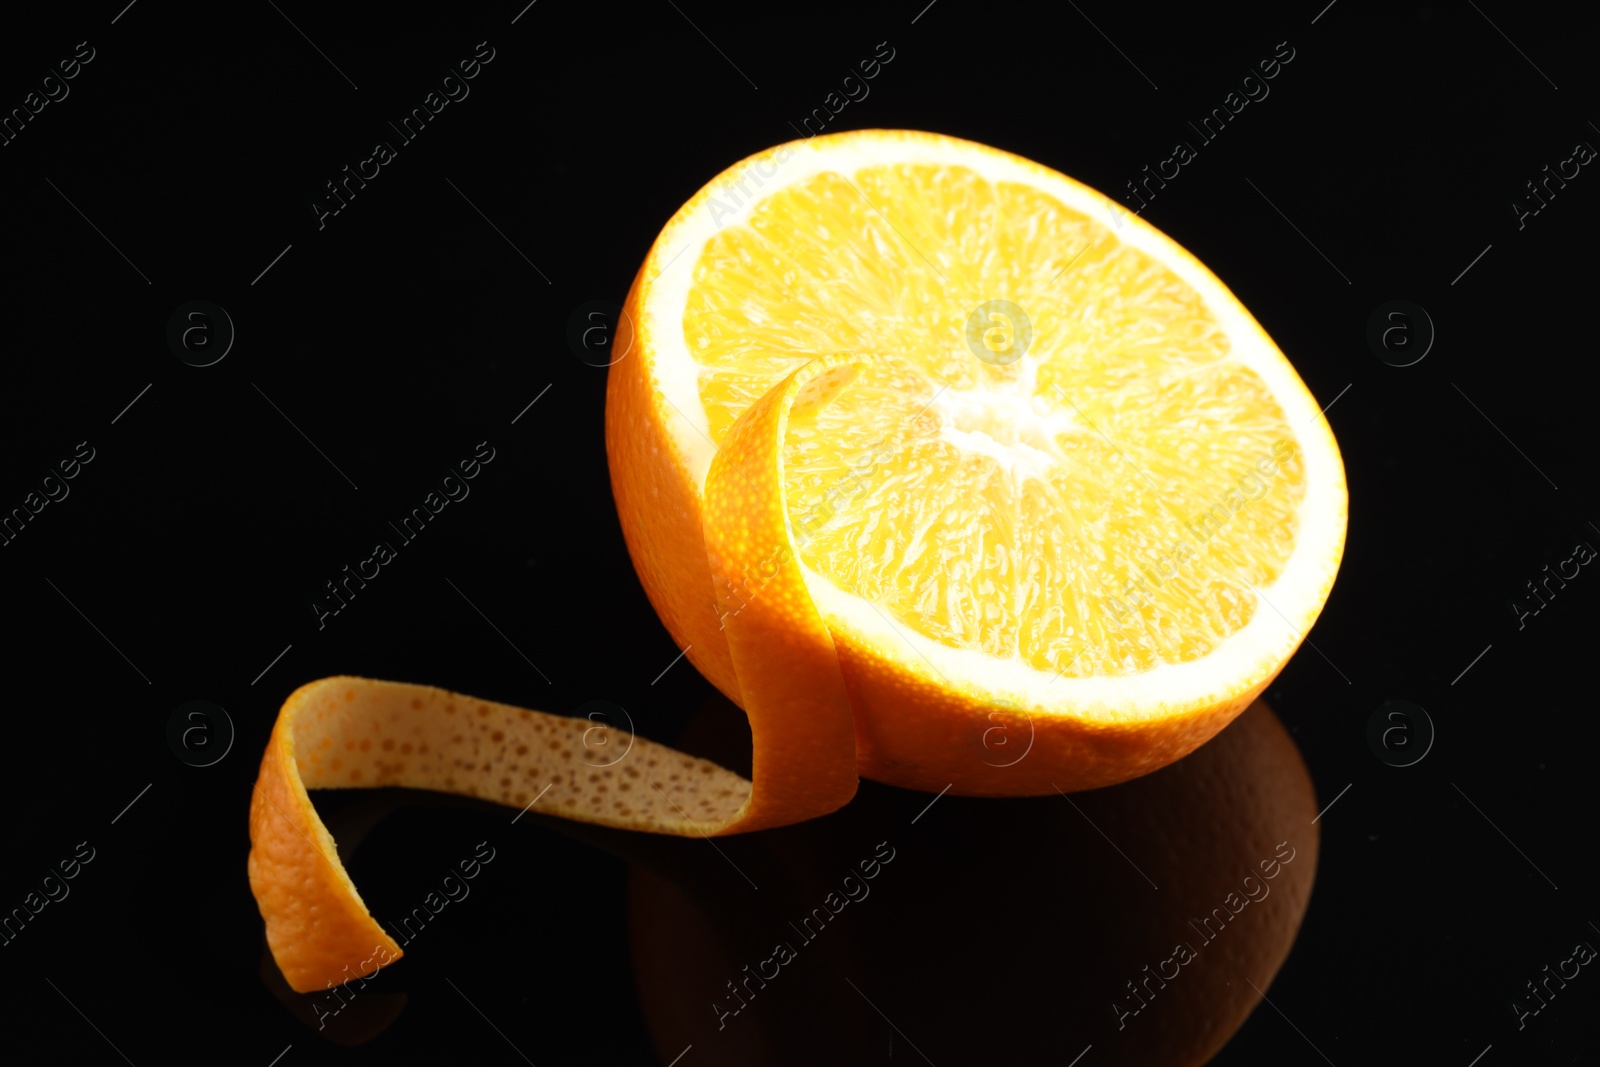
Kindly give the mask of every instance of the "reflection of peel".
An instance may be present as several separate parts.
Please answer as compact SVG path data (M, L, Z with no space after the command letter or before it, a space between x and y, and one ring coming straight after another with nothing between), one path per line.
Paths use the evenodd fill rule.
M1274 714L1259 702L1209 744L1168 768L1119 786L1061 797L990 800L945 796L916 830L938 823L936 838L896 841L898 880L874 883L882 904L856 922L848 910L803 951L827 956L746 991L741 965L763 957L860 851L919 813L927 797L868 784L849 808L781 833L747 840L760 854L741 854L739 863L793 871L788 884L763 880L761 894L729 894L715 878L716 855L697 857L709 877L634 865L629 908L636 979L652 1036L664 1063L691 1042L706 1064L884 1063L885 1014L898 1029L895 1045L907 1039L942 1063L1068 1063L1092 1042L1096 1064L1200 1065L1218 1052L1259 1003L1291 949L1310 900L1319 854L1315 795L1302 757ZM1268 892L1241 909L1208 942L1189 925L1223 904L1281 843L1293 862L1281 864ZM1112 1005L1139 1006L1126 982L1143 980L1183 940L1198 949L1177 978L1152 986L1139 1013L1119 1015ZM731 973L749 1006L732 1019L718 1017Z
M263 984L292 1014L309 1028L337 1045L350 1046L365 1044L389 1028L406 1007L408 996L403 993L363 992L335 1012L319 1011L319 997L315 994L301 994L292 989L274 962L270 948L264 942L260 971Z

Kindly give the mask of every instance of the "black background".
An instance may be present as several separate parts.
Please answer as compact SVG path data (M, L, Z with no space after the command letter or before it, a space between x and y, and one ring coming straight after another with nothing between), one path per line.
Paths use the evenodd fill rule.
M296 1016L263 980L261 924L245 878L250 787L278 705L300 683L334 673L403 679L569 714L598 698L627 708L642 735L672 741L713 693L671 643L633 575L611 500L603 440L604 376L569 345L570 316L589 300L620 302L656 233L679 205L725 166L783 140L883 40L896 57L829 128L929 129L1009 149L1115 195L1283 40L1296 58L1143 213L1215 271L1257 316L1328 411L1350 478L1350 524L1342 573L1311 640L1269 691L1327 803L1316 889L1299 940L1269 995L1215 1063L1471 1063L1600 1063L1593 1018L1600 984L1587 970L1520 1031L1510 1001L1581 939L1596 943L1591 666L1600 583L1588 566L1520 629L1510 601L1582 539L1600 546L1592 464L1592 252L1600 189L1591 165L1520 228L1510 201L1582 140L1597 146L1592 14L1504 2L1171 7L1086 2L1052 11L952 0L753 9L679 0L324 11L292 3L213 6L114 1L14 20L0 39L0 107L10 109L85 39L96 56L0 155L6 218L1 508L18 506L46 469L87 439L95 458L0 554L8 672L0 906L9 910L84 839L97 857L0 955L10 1041L34 1038L66 1062L149 1064L181 1056L244 1064L331 1062L667 1063L650 1043L629 963L626 845L481 805L394 797L349 866L373 911L406 908L481 839L498 849L472 900L449 910L377 987L411 998L395 1024L365 1044L341 1050ZM325 627L307 602L483 439L498 450L471 490ZM495 58L424 132L320 230L308 204L481 40ZM1387 767L1367 744L1368 717L1391 698L1427 708L1438 736L1420 764ZM197 369L167 347L168 316L195 298L224 306L238 334L225 360ZM1438 337L1420 364L1387 366L1366 343L1369 315L1394 298L1424 306ZM215 766L186 767L167 745L168 716L192 698L222 705L237 735ZM922 1062L885 1027L867 1062ZM366 801L321 796L330 822ZM797 1000L791 1010L825 1025L831 1006ZM938 809L910 830L938 848ZM1063 1033L1059 1064L1085 1043ZM1047 908L1050 886L1018 887Z

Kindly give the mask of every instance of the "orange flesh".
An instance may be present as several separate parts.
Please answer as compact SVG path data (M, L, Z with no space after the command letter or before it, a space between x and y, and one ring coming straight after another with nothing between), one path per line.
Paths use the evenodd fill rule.
M1291 553L1305 476L1284 414L1256 372L1228 359L1228 341L1197 293L1160 262L1119 242L1112 230L1028 186L991 183L964 167L903 165L864 167L849 178L825 172L762 201L746 225L728 226L711 238L699 259L682 326L714 442L721 443L735 419L780 378L823 352L846 351L869 360L855 383L807 424L791 426L785 450L789 515L806 566L930 638L1071 676L1126 674L1200 658L1249 621L1257 605L1248 587L1271 584ZM1003 366L976 359L965 341L966 311L997 297L1012 301L1028 315L1032 337L1023 360ZM1235 515L1227 501L1250 499Z

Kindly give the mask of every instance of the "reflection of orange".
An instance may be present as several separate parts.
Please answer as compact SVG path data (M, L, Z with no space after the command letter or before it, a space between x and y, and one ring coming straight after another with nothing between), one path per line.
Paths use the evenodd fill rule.
M1209 744L1166 769L1123 785L1062 797L979 800L946 796L920 817L929 796L869 785L847 809L796 827L746 840L732 856L762 887L752 892L712 852L690 853L662 875L655 863L633 866L629 908L636 980L656 1048L665 1063L690 1043L708 1064L880 1063L892 1041L895 1060L918 1060L907 1039L940 1063L1067 1063L1092 1042L1094 1062L1161 1067L1202 1064L1218 1052L1254 1009L1289 954L1308 905L1319 856L1315 793L1299 752L1273 713L1259 702ZM809 943L791 928L886 838L896 854L859 903L851 903ZM1175 978L1151 981L1139 1014L1119 1015L1112 1002L1139 1006L1126 983L1143 983L1185 941L1197 951ZM763 986L747 979L783 940L794 944L798 956ZM1209 942L1190 925L1223 908ZM1290 859L1264 880L1261 861L1274 862L1280 842ZM1250 876L1258 901L1239 904Z
M977 144L923 133L865 130L790 143L737 164L683 206L658 237L627 298L633 349L608 372L607 442L614 493L631 556L655 608L694 664L749 715L757 753L751 802L707 832L732 832L798 821L843 805L860 775L909 788L974 795L1035 795L1112 785L1171 763L1210 738L1266 688L1322 609L1343 549L1346 497L1339 451L1316 403L1279 350L1220 281L1184 249L1135 216L1106 214L1104 197L1044 167ZM1033 739L1030 754L1018 762L972 751L997 710L1011 737Z

